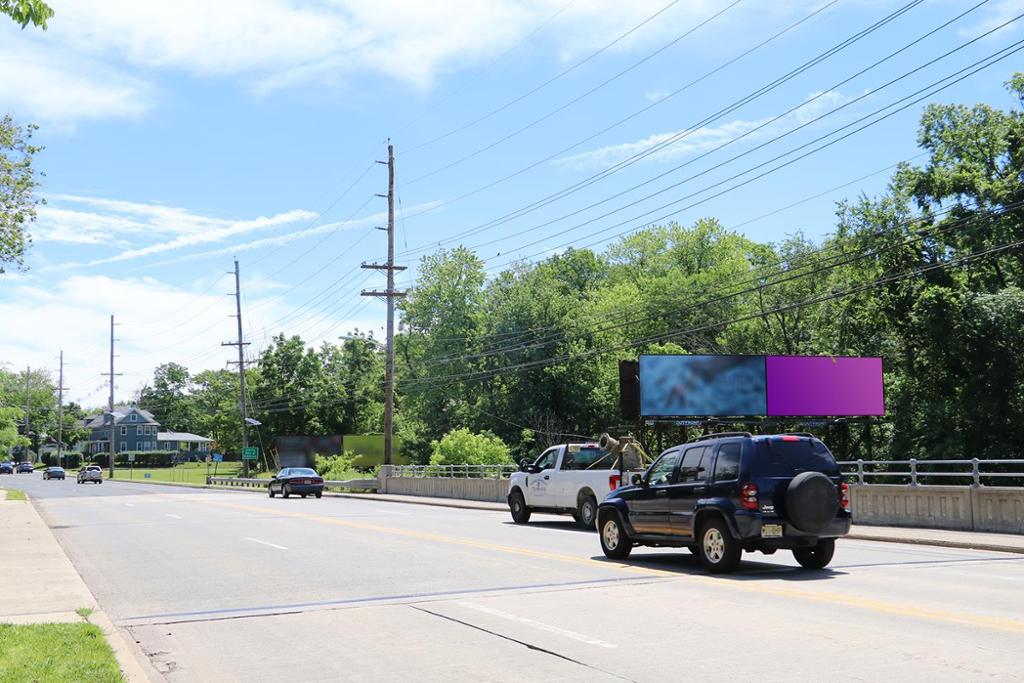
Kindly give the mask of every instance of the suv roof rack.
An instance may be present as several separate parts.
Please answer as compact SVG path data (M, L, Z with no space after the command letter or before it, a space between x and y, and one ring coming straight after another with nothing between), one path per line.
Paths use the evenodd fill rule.
M685 443L691 443L719 438L736 437L753 437L752 433L744 431L735 431L731 432L724 432L704 435L693 438Z

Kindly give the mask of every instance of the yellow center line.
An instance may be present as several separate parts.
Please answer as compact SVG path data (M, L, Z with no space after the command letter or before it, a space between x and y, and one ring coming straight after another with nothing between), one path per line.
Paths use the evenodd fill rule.
M793 589L757 583L689 574L681 575L677 572L589 558L479 541L463 538L303 513L272 509L251 505L210 501L201 501L211 505L262 514L272 513L276 515L425 541L469 547L503 553L569 563L607 570L612 569L652 576L680 579L721 588L725 587L752 593L851 607L868 611L939 622L1020 633L1024 633L1024 621L922 607L912 604L835 593Z

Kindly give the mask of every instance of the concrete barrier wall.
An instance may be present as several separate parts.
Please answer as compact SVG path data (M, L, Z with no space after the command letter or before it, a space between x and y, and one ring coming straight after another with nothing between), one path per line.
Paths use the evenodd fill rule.
M380 492L390 494L451 498L493 502L504 502L507 496L508 480L502 479L453 478L433 477L414 478L410 477L382 477Z
M974 521L976 530L983 531L1005 532L1023 534L1024 530L1024 491L1018 488L1002 487L977 487L972 490L972 504Z
M934 528L972 531L1024 533L1024 489L1003 487L916 486L900 485L851 485L851 502L854 523L924 528Z

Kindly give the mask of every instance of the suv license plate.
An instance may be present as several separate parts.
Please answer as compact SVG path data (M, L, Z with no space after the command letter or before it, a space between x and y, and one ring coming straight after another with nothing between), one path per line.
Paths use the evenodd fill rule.
M781 524L762 524L761 535L764 538L781 538L783 535L783 528Z

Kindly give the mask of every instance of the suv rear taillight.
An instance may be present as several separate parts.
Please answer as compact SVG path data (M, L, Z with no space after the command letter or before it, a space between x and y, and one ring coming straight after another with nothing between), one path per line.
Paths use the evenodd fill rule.
M619 474L613 474L609 476L609 487L612 492L619 487L621 479Z
M741 503L744 508L748 510L757 510L758 506L758 489L756 484L748 483L742 487L741 494Z
M849 492L849 485L845 482L841 482L839 486L840 494L840 506L844 511L849 512L851 511L850 497Z

